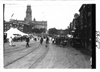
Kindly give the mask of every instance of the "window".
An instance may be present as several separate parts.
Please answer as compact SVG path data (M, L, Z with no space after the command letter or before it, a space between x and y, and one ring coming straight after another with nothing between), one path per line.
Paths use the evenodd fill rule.
M9 26L7 26L7 29L9 29Z
M6 25L7 24L3 25L6 26Z
M9 25L12 27L12 24Z
M19 27L19 29L23 29L23 27Z
M88 16L92 15L91 14L91 12L88 12Z

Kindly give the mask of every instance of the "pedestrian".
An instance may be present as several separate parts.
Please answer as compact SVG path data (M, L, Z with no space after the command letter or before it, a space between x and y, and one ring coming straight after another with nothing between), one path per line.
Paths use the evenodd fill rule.
M46 40L46 48L48 46L49 42L49 37L47 37Z
M90 63L92 69L92 57L90 57Z
M38 41L36 40L38 39L34 38L35 41Z
M52 44L54 44L54 38L52 38Z
M26 47L29 47L29 40L30 42L28 35L26 38Z
M10 36L9 41L9 45L12 46L12 36Z
M41 45L43 41L43 37L41 37L40 42Z

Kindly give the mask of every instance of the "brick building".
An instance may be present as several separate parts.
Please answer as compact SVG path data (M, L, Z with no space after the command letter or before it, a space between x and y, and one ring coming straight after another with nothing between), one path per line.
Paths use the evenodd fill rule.
M81 37L83 41L83 45L86 47L91 44L92 28L92 13L93 15L92 10L92 6L94 5L90 4L83 4L79 10L80 14L80 22L81 28L80 26L81 30L80 28L81 32Z

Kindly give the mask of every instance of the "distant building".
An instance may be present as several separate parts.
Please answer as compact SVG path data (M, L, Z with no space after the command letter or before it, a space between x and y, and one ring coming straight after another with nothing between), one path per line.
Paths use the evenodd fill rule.
M21 31L25 33L32 33L32 29L36 28L40 29L41 28L45 28L46 31L47 29L47 21L36 21L35 17L33 21L32 20L32 13L31 6L29 5L27 5L26 14L26 18L25 16L24 20L17 20L11 19L11 20L7 22L8 21L4 21L4 32L10 29L10 27L14 27L19 29Z
M68 30L69 29L61 30L63 29L59 29L58 31L57 29L57 34L60 35L67 35L69 33Z

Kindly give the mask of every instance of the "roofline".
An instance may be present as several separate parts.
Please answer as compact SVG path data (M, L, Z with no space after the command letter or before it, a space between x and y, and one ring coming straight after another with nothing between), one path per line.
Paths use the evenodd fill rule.
M80 7L79 12L80 12L86 4L84 4Z

